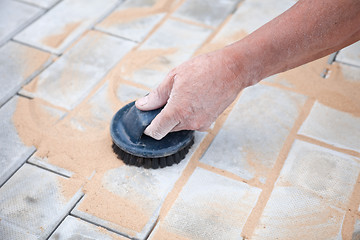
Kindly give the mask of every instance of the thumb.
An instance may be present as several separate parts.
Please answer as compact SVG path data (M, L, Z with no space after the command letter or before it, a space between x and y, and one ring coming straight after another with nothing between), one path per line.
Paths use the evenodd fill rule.
M173 82L174 74L168 74L168 75L165 79L156 89L152 91L147 95L142 98L138 99L135 104L137 108L141 110L146 111L157 109L165 105L166 104L173 86Z
M160 140L170 132L175 126L179 124L179 119L177 119L175 114L171 114L171 110L170 112L167 104L164 109L156 116L149 126L145 129L144 134L145 134L157 140Z

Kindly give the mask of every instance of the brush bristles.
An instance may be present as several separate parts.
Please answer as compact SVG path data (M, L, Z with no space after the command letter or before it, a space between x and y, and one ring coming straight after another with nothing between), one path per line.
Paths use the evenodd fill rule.
M188 145L179 151L172 155L164 157L156 158L147 158L135 156L128 153L122 150L114 143L113 143L112 147L115 154L116 152L118 159L122 160L125 164L139 167L143 167L147 169L151 169L150 168L154 169L163 168L167 166L171 166L175 163L178 164L182 160L183 160L194 142L194 140L192 140Z

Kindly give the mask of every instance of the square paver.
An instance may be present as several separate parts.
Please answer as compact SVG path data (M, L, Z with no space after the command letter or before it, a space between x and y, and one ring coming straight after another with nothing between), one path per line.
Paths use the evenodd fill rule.
M337 240L341 239L341 228L345 212L328 204L313 194L295 187L287 186L276 186L273 190L254 233L252 237L246 236L253 240L267 240L282 239L301 240L305 239L310 240Z
M166 14L169 9L179 1L167 0L163 1L147 0L138 0L136 1L126 1L122 4L99 24L96 27L96 29L122 37L138 42L141 42L148 34L161 20Z
M147 169L126 165L106 171L103 175L95 175L94 179L88 184L88 188L96 189L96 193L88 191L83 199L72 213L74 215L107 228L131 238L140 239L145 239L153 227L159 215L159 212L165 198L181 175L188 162L206 134L204 133L195 133L195 142L186 157L179 164L161 169ZM109 219L107 214L115 214L116 218ZM111 206L111 212L109 212L109 206Z
M15 42L10 41L4 45L0 48L0 93L0 106L14 95L21 87L24 84L37 74L44 68L52 62L52 58L50 54L41 51Z
M16 40L22 42L44 49L53 53L60 54L84 32L115 7L118 1L114 0L101 1L101 0L64 0L49 10L46 14L36 21L15 37Z
M74 206L81 196L80 187L73 182L70 184L69 180L60 176L31 165L25 163L0 190L0 224L0 228L6 228L5 232L11 236L16 236L19 228L40 239L43 239L50 235L51 233Z
M48 240L54 240L85 239L91 239L112 240L124 240L129 239L111 232L92 224L71 216L68 216L61 224L51 236Z
M44 12L42 9L19 2L8 0L1 0L0 3L0 46L29 24Z
M200 161L215 167L234 173L247 180L255 178L264 183L268 173L273 166L285 141L291 130L295 121L298 117L307 97L299 94L263 85L257 85L252 87L245 89L219 132Z
M86 36L79 41L76 45L67 52L58 60L43 72L33 81L20 92L28 96L42 99L52 104L69 110L73 109L76 105L84 99L91 90L124 55L131 50L135 43L97 32L89 32Z
M213 30L169 19L148 39L144 43L139 49L127 58L121 66L121 76L126 80L141 84L147 87L152 88L156 87L164 78L170 70L190 58L197 48L199 48Z
M170 239L172 235L174 240L176 235L181 239L239 239L244 225L257 201L261 190L250 186L242 182L236 181L216 174L200 168L197 168L183 188L177 199L162 222L154 233L152 239Z
M236 7L240 0L221 0L213 1L191 0L186 0L177 10L173 15L173 16L185 19L204 24L214 27L216 27L223 22L226 18L230 14L236 9Z
M17 0L19 1L27 3L41 7L47 9L51 8L53 6L60 1L62 0Z
M337 147L349 149L354 150L360 152L360 117L328 107L316 101L308 117L303 124L299 130L299 134L305 135L332 145Z
M18 100L18 97L14 97L0 108L0 167L0 186L23 164L36 149L32 146L27 146L23 143L18 134L12 119L15 111Z
M355 66L360 67L360 41L357 42L349 46L344 48L338 53L336 57L336 61L339 62L352 65Z
M325 148L302 141L296 140L293 145L280 174L278 185L282 184L300 187L304 189L312 192L333 205L339 206L344 208L348 205L350 196L351 196L360 171L360 159Z

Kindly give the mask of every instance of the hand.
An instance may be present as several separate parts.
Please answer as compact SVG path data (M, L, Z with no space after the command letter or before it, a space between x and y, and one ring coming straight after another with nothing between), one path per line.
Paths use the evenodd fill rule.
M223 50L219 50L211 53L198 56L184 63L170 71L168 75L160 85L146 96L136 101L136 107L141 110L146 111L156 109L166 105L163 109L147 128L144 133L158 140L162 139L165 135L172 131L191 130L205 131L209 128L213 121L233 102L240 90L249 85L240 79L236 73L228 67L231 63L229 58Z

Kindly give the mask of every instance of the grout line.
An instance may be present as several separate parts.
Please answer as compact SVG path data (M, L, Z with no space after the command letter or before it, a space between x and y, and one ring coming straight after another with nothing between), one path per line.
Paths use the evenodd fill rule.
M49 50L33 45L30 44L25 42L19 41L13 38L12 37L11 41L16 42L16 43L24 45L28 47L36 49L43 52L49 53L58 57L59 56L61 56L61 54L58 54L54 52L52 52Z
M66 178L68 179L72 178L66 175L55 171L50 169L43 166L38 165L34 163L30 162L27 159L26 163L33 166L37 167L44 170L55 174Z
M144 238L145 240L149 239L150 236L155 229L156 227L159 223L159 217L158 217L152 227L149 231L148 233Z
M84 193L75 203L70 209L64 216L61 220L53 230L53 231L50 232L46 238L46 240L48 240L52 235L64 221L65 220L67 216L69 216L71 212L77 205L82 199L84 197Z
M300 134L297 134L296 138L299 140L303 141L316 145L323 147L339 152L356 157L360 159L360 153L353 150L348 149L335 146L327 143L320 140L315 139L311 137Z
M352 238L352 234L354 231L354 225L358 216L358 208L360 201L360 193L359 195L360 189L360 174L359 174L351 196L349 200L349 202L342 226L341 232L342 238L344 240L351 240Z
M252 210L243 228L241 236L245 239L250 239L252 236L263 212L264 208L265 208L275 186L275 184L287 157L293 143L295 141L298 130L309 114L312 107L315 102L315 99L308 98L303 107L290 132L284 143L282 148L280 151L272 171L268 174L266 182L262 191L255 206Z
M131 39L129 38L124 37L119 35L114 34L108 31L106 31L102 29L95 27L90 29L92 30L90 31L93 31L101 33L114 37L124 40L129 41L136 44L139 44L139 42Z
M45 10L47 10L47 8L37 5L33 3L20 0L14 0L14 1L27 5L38 8Z
M335 52L331 54L330 55L328 60L328 64L330 65L334 63L332 62L335 62L337 54L338 56L339 51L338 51L336 52Z
M25 162L26 164L28 160L32 155L33 157L33 155L36 151L35 149L26 159L21 165L20 163L20 166L6 179L1 185L0 183L0 188L6 184L15 174L23 165L24 167Z
M108 227L97 223L85 218L78 215L74 214L71 213L72 209L69 213L69 216L71 216L82 220L83 221L88 223L105 229L111 232L116 234L127 238L132 239L131 237L125 234L112 229ZM74 207L75 208L76 206L80 201L78 201Z
M356 65L354 64L341 61L336 61L334 62L338 63L348 66L358 68L360 68L360 66L358 65Z

